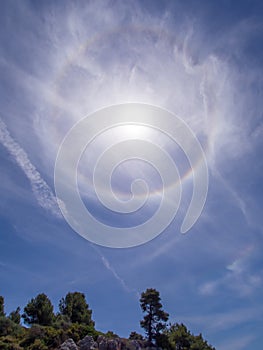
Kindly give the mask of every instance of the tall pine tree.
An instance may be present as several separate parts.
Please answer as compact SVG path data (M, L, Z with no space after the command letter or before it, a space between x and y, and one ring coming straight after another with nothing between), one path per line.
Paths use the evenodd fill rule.
M150 345L154 339L155 340L163 329L165 329L169 316L169 314L162 310L162 306L159 292L155 289L151 288L141 294L140 303L142 310L145 314L144 318L140 323L142 328L144 328Z

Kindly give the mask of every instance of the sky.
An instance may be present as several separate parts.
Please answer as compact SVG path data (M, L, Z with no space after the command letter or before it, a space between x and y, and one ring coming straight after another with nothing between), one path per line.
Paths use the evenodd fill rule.
M97 329L103 331L111 330L126 338L132 330L142 332L139 323L142 316L139 304L140 293L147 288L156 288L160 293L164 309L169 313L171 322L183 322L195 334L201 333L217 350L261 349L263 314L263 267L262 254L263 242L262 215L263 193L262 177L263 167L262 69L263 53L262 1L149 1L4 1L0 2L0 77L0 194L0 295L4 295L6 312L25 306L29 299L43 292L49 296L57 311L58 301L70 291L83 291L91 308ZM69 224L67 215L68 203L56 195L55 177L56 161L64 139L83 120L88 122L88 129L78 130L80 134L65 152L61 173L65 174L65 182L72 171L70 160L77 151L78 141L91 131L96 136L79 156L76 172L79 195L86 208L100 225L86 225L86 234L77 233ZM113 243L98 245L96 240L106 226L110 236L116 229L136 233L141 224L162 213L159 221L167 223L164 230L150 239L155 225L151 225L143 244L126 247ZM205 173L200 177L200 164L207 166L209 177L208 190L203 210L187 233L181 234L182 223L189 208L193 192L205 183ZM169 138L165 132L169 125L175 129L178 119L194 134L205 159L191 164L189 150L181 149L179 140ZM113 125L114 105L130 106L138 105L141 111L132 125ZM158 128L137 123L145 121L144 109L152 106L160 111ZM174 213L174 218L168 222L165 212L157 211L163 204ZM163 170L166 158L175 162L177 169ZM141 150L152 159L147 162L140 154ZM193 140L181 140L190 147ZM127 149L133 155L133 159L125 154ZM72 187L66 188L70 199ZM168 124L168 113L174 123ZM121 203L127 207L124 211L119 207ZM101 200L109 204L107 209ZM162 186L167 174L168 181Z

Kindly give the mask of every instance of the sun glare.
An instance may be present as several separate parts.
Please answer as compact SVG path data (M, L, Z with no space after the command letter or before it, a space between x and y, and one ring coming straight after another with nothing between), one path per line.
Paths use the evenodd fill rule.
M116 136L119 137L126 139L144 139L150 140L152 136L153 132L152 128L148 127L149 126L139 125L130 124L128 125L119 126L113 129L115 134L116 132Z

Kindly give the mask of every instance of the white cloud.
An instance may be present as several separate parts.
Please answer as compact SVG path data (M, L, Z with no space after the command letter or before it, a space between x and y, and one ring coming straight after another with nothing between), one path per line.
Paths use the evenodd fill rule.
M35 167L30 161L27 154L23 149L11 136L4 122L0 118L0 141L2 145L6 148L11 155L13 159L17 164L23 171L26 176L29 180L34 194L37 200L39 205L43 208L47 210L57 217L61 218L61 215L57 203L56 198L53 193L51 189L47 184L42 178L40 174Z
M262 285L262 278L259 272L252 272L249 265L251 257L253 257L254 246L248 245L246 249L241 252L239 257L235 259L229 264L226 267L223 276L211 281L208 281L199 286L199 294L206 296L213 296L219 293L225 292L226 290L237 295L241 297L246 297L249 295L253 295Z
M247 213L249 205L243 195L225 177L223 170L227 168L230 173L237 172L236 182L238 182L238 169L234 169L231 159L239 159L253 150L253 143L262 139L262 125L254 126L252 136L250 124L254 122L262 104L262 97L253 96L252 85L260 75L256 68L250 72L234 67L229 57L214 54L205 41L200 40L198 24L194 22L189 25L167 25L167 12L162 16L144 12L139 2L113 2L97 1L88 3L80 9L75 2L59 11L55 4L42 9L41 26L36 23L38 18L35 13L26 13L26 19L35 18L31 40L23 33L19 38L20 42L26 39L32 62L37 64L36 73L27 74L6 57L4 67L7 72L9 67L13 74L8 80L13 81L28 98L36 114L27 113L25 117L31 119L42 147L37 150L33 144L31 152L42 153L43 165L52 170L59 145L65 134L75 122L97 109L111 104L132 101L157 104L172 111L185 119L191 127L202 139L213 177L221 178L224 187L232 196L234 205L238 207L249 224ZM229 292L240 297L251 297L262 285L262 277L248 268L247 261L237 258L227 264L221 278L209 281L200 286L199 293L205 296L216 296L220 293L219 303L225 304L223 298ZM12 137L5 126L0 123L0 139L29 180L39 204L51 212L59 215L54 195L42 176L43 172L32 164L27 154ZM214 332L229 325L234 326L263 316L253 309L248 309L200 317L192 320L198 326L204 324L206 329L212 328ZM178 237L173 240L162 240L163 244L156 243L144 248L139 259L131 258L130 270L144 266L149 263L154 265L159 255L171 259L171 270L175 265L175 247ZM218 49L228 46L230 53L240 54L240 41L247 41L246 34L252 23L244 23L222 34L221 41L213 40ZM210 270L213 252L224 255L226 249L232 253L237 247L227 246L222 234L222 239L214 239L214 243L201 241L196 246L196 251L207 245L207 252L211 247L205 272ZM104 255L99 254L102 264L125 291L138 293L127 285L130 273L115 268ZM238 350L248 344L248 338L244 337L222 345L224 350ZM185 250L186 258L181 264L195 265L195 253L191 258ZM191 48L194 44L202 55L202 59L194 60ZM13 114L8 123L19 124L19 113ZM169 281L174 291L181 280ZM16 100L13 107L19 112L20 106ZM80 180L87 187L87 179L84 175ZM222 201L218 210L227 209ZM214 227L220 225L215 217ZM259 220L261 225L261 211L259 210ZM158 282L158 273L153 278ZM189 247L187 241L184 246ZM8 110L4 113L9 116Z

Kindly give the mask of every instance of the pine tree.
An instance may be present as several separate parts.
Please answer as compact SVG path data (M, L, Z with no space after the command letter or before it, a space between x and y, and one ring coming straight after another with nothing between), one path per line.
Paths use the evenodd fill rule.
M32 324L47 325L51 325L54 318L53 307L52 303L51 302L47 296L43 293L38 295L36 296L38 297L31 299L31 300L26 306L24 309L24 313L23 313L22 317L26 323L30 325Z
M80 323L88 325L94 325L94 323L91 318L92 312L89 308L89 306L86 301L85 296L83 293L77 292L73 292L75 293L68 293L65 298L60 299L59 307L61 315L67 316L69 320L73 323Z
M162 306L159 292L155 289L150 288L141 294L140 303L143 312L146 313L143 319L140 323L142 328L144 328L150 344L155 340L163 329L165 329L169 316L169 314L162 310Z

